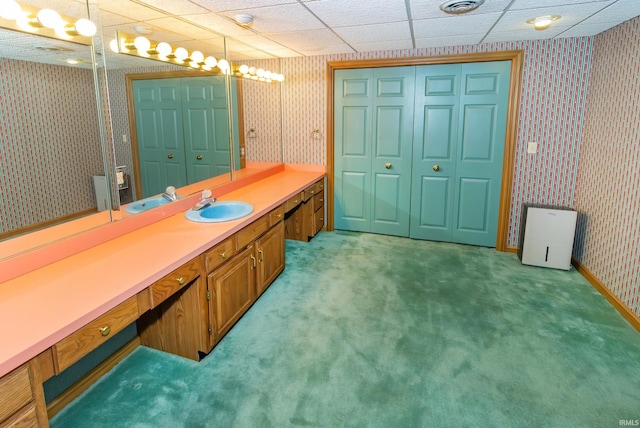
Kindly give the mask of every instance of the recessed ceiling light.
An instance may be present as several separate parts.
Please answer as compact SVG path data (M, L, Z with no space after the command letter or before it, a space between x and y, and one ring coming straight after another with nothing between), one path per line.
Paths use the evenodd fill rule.
M440 5L440 9L445 12L451 14L460 14L469 12L476 9L483 4L485 0L452 0L444 2Z
M531 19L526 21L528 24L532 24L536 30L543 30L548 29L551 23L556 21L562 17L558 15L545 15L547 16L542 16Z

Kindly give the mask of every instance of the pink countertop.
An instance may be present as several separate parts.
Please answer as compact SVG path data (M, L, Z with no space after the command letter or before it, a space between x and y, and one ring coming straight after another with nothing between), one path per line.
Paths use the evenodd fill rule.
M324 175L323 167L313 170L287 167L286 170L220 196L218 200L242 200L254 205L254 212L249 216L239 220L221 223L197 223L187 220L181 212L0 284L0 377L47 349L63 338L132 296L274 208Z

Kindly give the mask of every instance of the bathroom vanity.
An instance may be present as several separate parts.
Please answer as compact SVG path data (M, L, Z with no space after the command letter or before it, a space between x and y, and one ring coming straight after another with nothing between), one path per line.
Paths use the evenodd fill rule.
M284 269L285 215L296 207L309 206L300 214L306 240L322 228L323 212L324 188L324 171L286 170L220 196L220 200L242 200L254 205L254 212L243 219L221 223L197 223L187 220L181 212L34 271L0 284L0 324L14 328L2 328L0 356L0 426L48 426L42 383L55 374L59 374L92 350L132 323L137 322L140 344L196 360L211 350ZM291 207L291 199L300 200Z

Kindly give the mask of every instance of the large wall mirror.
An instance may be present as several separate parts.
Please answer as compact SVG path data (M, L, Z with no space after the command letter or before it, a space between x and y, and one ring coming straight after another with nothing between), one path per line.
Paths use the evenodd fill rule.
M199 77L193 69L111 51L108 46L118 31L134 34L143 34L148 38L227 59L233 64L247 63L279 71L279 60L251 47L224 37L206 28L185 23L169 13L134 2L101 0L85 2L76 0L27 0L18 2L41 8L48 7L75 18L87 17L87 10L93 11L91 17L98 25L97 67L107 68L94 72L91 47L5 30L0 31L0 63L3 98L1 160L3 185L0 193L1 243L0 260L30 249L12 245L13 238L46 226L51 231L58 222L83 222L88 229L113 221L126 221L128 214L118 211L121 199L124 206L147 195L135 188L139 173L140 154L136 152L135 117L127 97L127 76L143 75ZM198 187L201 175L184 189L190 193L254 173L282 162L282 127L279 83L267 83L230 76L222 76L227 91L228 127L236 130L228 142L228 171L222 171L220 166ZM113 210L102 211L96 198L94 177L106 177ZM99 104L107 105L105 146L100 145ZM94 75L105 84L97 89ZM65 239L62 233L51 239Z

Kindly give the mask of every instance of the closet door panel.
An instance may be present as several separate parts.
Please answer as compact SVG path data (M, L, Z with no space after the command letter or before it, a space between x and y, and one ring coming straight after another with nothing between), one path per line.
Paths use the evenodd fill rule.
M373 99L373 107L375 111L372 140L373 152L371 168L373 178L371 200L371 232L400 236L409 236L409 223L411 176L411 163L413 134L412 130L415 84L415 67L375 68L373 76L376 90Z
M416 67L416 86L412 172L412 192L410 236L414 238L441 241L450 241L452 233L453 202L456 171L456 154L457 150L460 84L461 64L448 64Z
M371 227L371 174L372 96L373 70L357 70L337 70L335 76L334 97L335 127L334 131L335 147L334 206L334 224L336 229L369 232Z
M456 223L452 236L454 242L492 247L496 245L498 216L501 189L510 75L510 60L501 62L471 63L462 65L462 85L460 99L460 106L462 117L459 123L460 147L457 156L457 184L454 208Z

